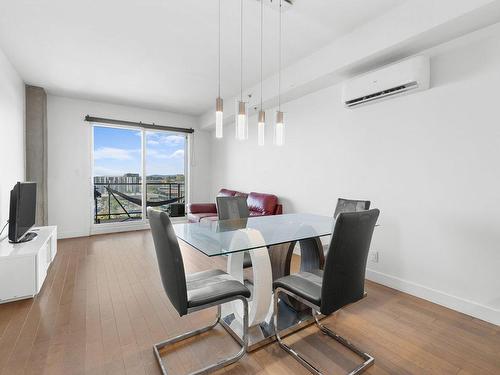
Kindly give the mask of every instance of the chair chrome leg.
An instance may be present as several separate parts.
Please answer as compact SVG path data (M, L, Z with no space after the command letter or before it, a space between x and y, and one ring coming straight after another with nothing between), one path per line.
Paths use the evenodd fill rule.
M319 369L318 369L311 363L304 358L301 354L294 350L289 346L285 344L280 335L278 328L278 320L279 304L278 306L279 298L279 294L282 290L279 288L277 288L274 293L274 312L275 310L274 319L274 323L276 338L279 346L292 356L312 373L316 375L322 375Z
M321 331L334 339L345 347L349 349L365 360L364 362L347 374L352 375L359 374L366 370L369 367L374 364L374 358L370 355L354 345L346 339L339 335L334 332L320 322L315 310L313 310L313 314L315 321L317 325Z
M311 305L312 311L315 321L321 332L331 337L350 350L365 360L364 362L348 373L348 375L354 375L359 374L366 370L369 367L374 364L374 358L331 330L324 325L319 321L317 312ZM280 288L277 288L274 293L274 300L275 308L274 321L276 336L278 342L281 348L291 355L313 374L316 375L323 375L317 367L307 360L299 353L283 342L278 330L278 301L279 293L282 292L287 294L307 304L308 302Z
M232 356L222 359L199 370L193 372L189 375L196 375L207 374L238 361L246 353L248 346L248 303L246 298L236 298L242 301L244 309L243 326L243 344L239 352ZM160 350L168 346L208 331L212 329L220 322L221 314L221 303L217 307L217 317L214 323L202 328L188 332L161 342L154 345L153 350L163 375L168 375L167 370L160 356Z

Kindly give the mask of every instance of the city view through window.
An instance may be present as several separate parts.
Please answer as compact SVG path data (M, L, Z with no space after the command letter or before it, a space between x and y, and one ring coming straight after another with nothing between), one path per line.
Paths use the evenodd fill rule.
M94 126L94 154L93 158L94 170L93 182L94 186L94 220L95 224L132 221L142 219L148 205L167 212L171 216L183 216L185 211L185 165L186 137L181 134L170 132ZM145 191L143 194L143 179L145 179ZM145 150L143 155L143 141Z

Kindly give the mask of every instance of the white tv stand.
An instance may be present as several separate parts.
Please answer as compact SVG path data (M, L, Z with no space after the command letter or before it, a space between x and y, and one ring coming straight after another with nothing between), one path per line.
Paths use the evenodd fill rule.
M0 243L0 303L10 302L16 300L34 297L41 289L50 265L54 258L57 252L57 226L47 226L45 227L34 227L28 232L34 232L38 234L34 239L28 242L15 244L9 243L8 239L3 239Z

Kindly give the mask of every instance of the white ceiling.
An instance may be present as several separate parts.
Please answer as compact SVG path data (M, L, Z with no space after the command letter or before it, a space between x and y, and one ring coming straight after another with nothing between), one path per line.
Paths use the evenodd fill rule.
M0 0L0 46L27 83L43 87L52 94L200 115L215 103L217 78L217 34L218 0L45 0ZM296 0L294 6L283 14L284 46L284 65L290 64L320 48L378 16L401 4L405 0ZM231 97L239 93L239 0L222 0L223 16L222 68L222 96ZM244 0L245 23L244 60L244 87L258 83L260 73L259 36L259 16L260 6L258 0ZM265 7L265 35L264 78L277 72L277 11Z

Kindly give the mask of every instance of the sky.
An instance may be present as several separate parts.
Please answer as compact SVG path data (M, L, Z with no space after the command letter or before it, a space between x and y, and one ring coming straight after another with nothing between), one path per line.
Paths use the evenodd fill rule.
M121 176L127 173L141 173L141 150L142 132L137 130L95 126L94 131L94 176ZM146 146L146 175L160 174L165 175L184 174L184 168L185 136L170 132L144 131Z

